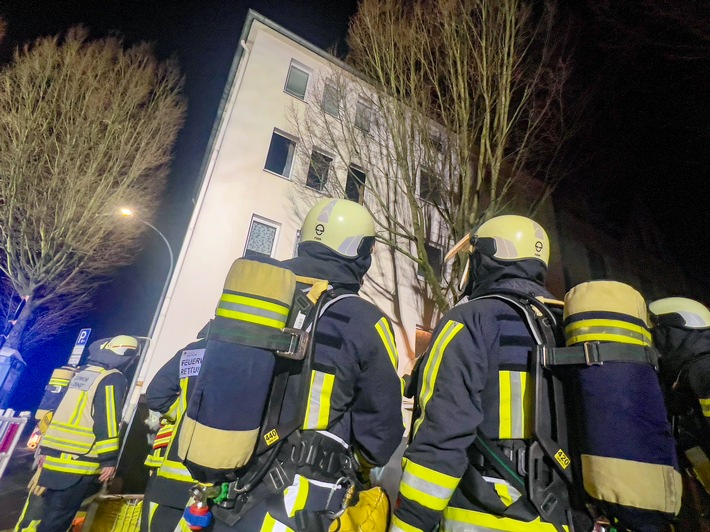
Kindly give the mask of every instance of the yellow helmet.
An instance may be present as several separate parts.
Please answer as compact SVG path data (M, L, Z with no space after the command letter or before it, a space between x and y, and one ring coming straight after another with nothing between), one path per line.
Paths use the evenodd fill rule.
M710 328L710 310L702 304L694 300L682 297L670 297L655 301L649 304L649 309L654 326L662 326L681 327L691 329L705 329Z
M138 346L138 340L132 336L122 335L118 335L105 342L100 348L111 351L115 354L122 356L126 355L128 356L132 356L136 354Z
M471 236L471 244L482 254L501 261L514 261L526 259L537 259L541 261L547 266L549 261L549 251L550 245L548 235L540 225L531 219L516 215L503 215L492 218L481 225Z
M301 236L301 242L317 242L327 247L343 257L350 258L370 255L375 238L375 228L374 219L364 206L352 201L343 199L326 198L318 202L307 214L302 225Z

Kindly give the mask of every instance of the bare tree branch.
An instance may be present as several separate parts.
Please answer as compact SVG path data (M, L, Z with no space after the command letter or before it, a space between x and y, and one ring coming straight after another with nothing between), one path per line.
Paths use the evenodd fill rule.
M12 346L26 345L47 338L88 308L92 294L112 269L129 263L137 244L139 225L120 225L109 215L125 203L149 218L160 195L171 158L171 150L184 118L185 105L181 95L182 81L175 61L159 62L146 42L125 49L117 36L88 42L86 29L75 26L63 37L42 38L15 52L13 61L0 72L0 267L16 294L30 298L8 342Z
M379 225L381 239L407 261L394 260L396 266L413 269L425 282L415 288L432 299L440 311L445 311L458 294L457 280L463 258L448 270L440 271L441 253L432 255L432 249L445 250L484 219L504 211L528 212L546 198L565 173L556 160L575 130L564 102L571 66L572 31L552 1L534 5L523 0L363 0L350 26L348 62L362 77L336 69L323 75L307 106L293 106L292 121L299 137L302 160L308 160L314 150L328 153L333 160L331 173L303 183L303 190L316 194L352 195L352 181L339 182L334 175L348 175L353 164L365 171L364 200ZM334 90L341 106L336 118L332 106L323 105L327 91L332 102ZM366 107L372 117L367 128L361 121Z

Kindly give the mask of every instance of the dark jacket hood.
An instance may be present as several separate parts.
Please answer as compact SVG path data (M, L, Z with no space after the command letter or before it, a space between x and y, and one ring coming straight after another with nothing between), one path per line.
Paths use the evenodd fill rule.
M371 265L371 255L349 259L343 257L321 244L314 242L305 242L298 245L298 257L283 262L283 264L297 275L312 277L327 280L333 287L357 293L361 286L365 275Z
M661 354L660 366L662 380L668 385L672 385L676 381L681 370L688 363L698 359L705 354L710 355L710 329L690 329L679 327L654 327L652 331L655 345Z

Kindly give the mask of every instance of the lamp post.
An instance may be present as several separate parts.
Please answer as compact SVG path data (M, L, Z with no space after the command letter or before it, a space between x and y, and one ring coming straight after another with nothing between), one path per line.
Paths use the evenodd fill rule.
M148 340L152 337L159 317L161 308L173 273L174 265L174 256L172 248L169 242L163 233L152 224L136 215L131 208L123 207L118 210L118 214L124 217L133 219L149 227L160 236L168 250L170 262L168 271L153 317L148 333ZM147 340L144 344L140 354L138 363L129 390L129 394L128 401L124 410L124 415L135 406L133 399L134 392L143 364L149 342ZM128 413L131 417L133 413Z

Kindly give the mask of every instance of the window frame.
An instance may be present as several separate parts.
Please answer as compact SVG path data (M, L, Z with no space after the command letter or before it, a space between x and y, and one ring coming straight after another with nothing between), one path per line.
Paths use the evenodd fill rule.
M340 119L341 111L341 98L338 90L338 86L334 83L329 81L324 84L322 97L321 100L321 108L325 113L334 118ZM329 90L332 90L332 95L334 95L334 101L329 103L335 103L335 113L330 109L326 103L327 99L326 96Z
M365 179L358 185L359 193L357 203L364 204L366 186L367 178L367 172L360 166L351 162L348 166L345 185L344 192L345 198L352 201L356 201L348 196L348 184L350 183L350 179L351 175L354 175L353 170L359 172L363 174Z
M276 248L281 228L281 224L259 215L252 213L248 231L246 237L242 256L247 258L247 251L253 251L258 256L263 256L265 255L255 250L251 250L248 246L255 222L275 229L274 236L271 246L269 257L273 258Z
M438 273L434 267L436 275L437 273L437 278L440 282L443 277L445 268L444 259L444 252L443 248L435 243L431 242L425 242L424 244L428 259L429 263L433 266L431 259L431 252L435 251L439 254ZM423 280L424 276L421 265L417 264L417 277Z
M317 192L325 192L329 180L333 171L333 167L334 157L325 150L317 148L312 148L307 170L305 182L306 187ZM320 189L309 185L309 179L311 175L311 170L313 166L314 153L328 160L327 173L324 180L321 180L316 174L316 178L320 180Z
M429 167L423 166L419 168L418 189L418 197L422 200L434 205L441 206L442 202L441 177ZM423 180L424 173L430 177L427 184L427 196L425 197L422 193L424 178ZM434 180L438 180L437 183L436 197L432 199L432 193L433 189L431 185Z
M312 73L311 69L310 69L301 63L293 59L292 59L289 65L283 89L283 92L304 102L308 93L308 88ZM298 70L307 76L305 89L302 96L294 91L289 89L289 81L291 77L292 68Z
M297 138L277 128L273 128L264 164L263 170L273 175L289 180L291 179L297 156L297 147L299 142ZM287 140L293 144L293 150L289 167L288 172L286 175L280 173L267 167L271 150L274 135L277 135Z
M363 98L359 98L355 106L355 114L353 122L355 127L364 133L369 134L371 133L372 126L373 106L364 99ZM367 114L367 128L362 127L358 122L359 110L364 109Z

